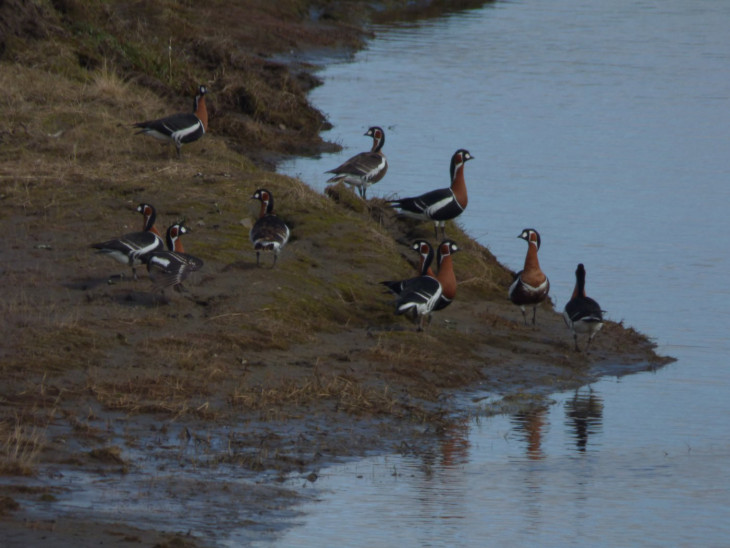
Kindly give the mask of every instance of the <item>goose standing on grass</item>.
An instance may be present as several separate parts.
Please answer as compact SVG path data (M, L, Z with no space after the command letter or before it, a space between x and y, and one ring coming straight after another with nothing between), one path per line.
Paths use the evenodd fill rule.
M411 284L421 276L428 276L435 277L431 267L434 257L434 251L430 243L424 240L417 240L411 245L411 249L419 253L418 276L406 279L394 281L383 281L379 283L385 286L390 292L396 295L400 295Z
M171 142L175 145L178 157L180 157L182 144L194 142L202 137L208 129L208 117L205 99L207 88L201 84L193 104L193 112L174 114L163 118L137 123L133 125L141 130L136 134L144 134L163 141Z
M137 206L136 211L144 216L143 230L139 232L128 233L118 238L90 245L100 254L107 255L131 267L134 279L137 280L136 266L143 264L150 253L157 251L164 250L164 243L155 225L156 217L156 209L150 204L143 203Z
M357 188L361 198L366 199L366 192L368 187L382 179L387 171L388 166L387 159L382 150L385 140L383 128L373 126L363 135L373 137L373 143L371 151L357 154L336 168L325 172L336 174L326 181L329 183L336 183L341 181Z
M290 230L283 220L276 216L274 212L274 199L272 193L265 189L257 189L250 199L255 199L261 201L261 207L259 217L253 226L250 231L250 238L256 252L257 261L257 265L260 265L260 254L262 251L267 252L272 252L274 256L272 267L276 264L279 253L288 241L290 234Z
M538 252L541 242L540 234L534 229L527 228L517 237L526 240L528 247L523 270L518 272L508 291L508 296L513 303L521 308L524 321L527 326L525 306L533 306L532 324L535 325L536 310L538 305L547 298L550 286L548 279L541 269L538 258Z
M588 351L591 342L593 338L603 325L603 312L599 304L591 298L586 296L585 287L585 280L586 272L583 264L578 264L575 274L576 278L576 282L572 297L565 306L563 316L566 324L571 330L573 334L575 347L575 351L580 351L577 342L577 332L588 333L588 339L585 350Z
M180 237L190 231L181 223L175 223L168 228L166 235L166 240L168 247L167 251L157 251L147 255L147 269L154 286L156 290L164 291L167 287L171 287L178 292L185 290L181 283L189 277L192 272L199 270L204 265L202 260L185 252Z
M417 219L434 222L435 235L438 239L438 228L441 228L442 237L445 238L445 222L456 218L466 209L468 202L468 197L464 174L465 163L474 158L466 149L458 149L451 158L450 169L451 183L450 187L431 191L419 196L388 201L389 205L399 209L401 214Z

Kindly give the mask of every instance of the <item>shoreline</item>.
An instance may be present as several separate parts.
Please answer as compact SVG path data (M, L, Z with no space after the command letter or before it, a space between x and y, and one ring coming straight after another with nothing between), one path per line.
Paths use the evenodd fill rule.
M5 44L2 81L16 105L0 128L3 164L0 170L0 220L8 242L3 252L3 372L0 530L12 547L50 541L61 547L125 540L164 546L205 546L217 543L183 504L177 520L150 526L143 510L116 520L113 504L79 511L71 503L78 494L93 499L93 484L135 485L141 508L186 500L192 506L210 499L238 510L231 523L244 522L257 535L279 515L271 507L291 509L297 494L280 487L282 478L295 476L314 483L321 467L372 452L426 454L453 422L479 412L462 406L466 394L482 391L504 397L490 413L543 404L545 395L583 385L609 370L621 374L661 367L672 359L656 356L652 342L632 329L610 321L594 340L591 356L573 354L571 337L551 302L541 308L537 329L522 326L520 313L505 297L512 273L454 224L448 228L464 249L454 260L460 283L458 299L422 334L394 316L389 298L381 294L376 282L412 272L414 258L400 242L431 235L431 225L400 221L379 199L366 204L342 186L323 196L299 181L256 167L274 154L311 151L326 145L318 133L326 121L301 102L301 92L317 80L304 66L291 74L263 56L238 58L206 35L211 23L205 17L178 86L182 89L217 62L230 72L216 77L210 100L213 131L199 142L183 147L183 157L129 131L130 115L151 117L189 99L170 95L176 86L124 67L109 38L95 45L127 79L109 69L66 21L79 7L69 1L66 14L47 14L48 34L25 38L41 53L57 46L59 58L28 63L31 52L18 53L16 43ZM205 268L189 283L187 294L156 295L145 279L108 284L108 275L124 269L90 253L89 243L139 228L132 207L143 200L155 201L161 226L183 217L194 231L185 238L186 249L205 260ZM271 189L294 235L274 269L256 268L247 233L253 216L249 196L258 186ZM318 34L289 12L273 18L279 36L309 37ZM352 47L351 22L339 23L324 47ZM282 117L284 102L256 103L275 86L296 105ZM272 25L272 14L256 12L247 23ZM243 482L246 499L226 488L229 481ZM92 54L80 75L68 67ZM282 43L258 45L274 54ZM79 489L77 478L86 478L88 492ZM143 489L151 476L156 487ZM257 73L245 80L244 68ZM362 22L355 39L367 31Z

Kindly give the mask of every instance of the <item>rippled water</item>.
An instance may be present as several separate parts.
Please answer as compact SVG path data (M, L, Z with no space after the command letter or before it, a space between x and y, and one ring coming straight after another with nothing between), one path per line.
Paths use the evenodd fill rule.
M385 127L389 174L369 191L370 196L410 195L448 185L448 162L455 149L465 147L476 157L465 169L471 199L460 223L509 267L519 270L525 254L516 237L524 227L536 227L542 234L541 261L560 307L571 294L575 264L584 262L588 273L587 289L615 321L622 320L657 339L660 351L679 360L658 372L604 380L578 392L553 395L555 403L527 416L499 416L466 424L445 439L442 453L426 458L388 456L324 470L316 486L320 500L303 508L306 517L278 541L281 546L323 546L648 545L725 546L730 538L730 434L729 307L727 220L730 190L730 3L707 0L580 2L527 0L497 3L435 21L377 29L377 38L351 61L331 63L320 73L326 84L313 91L311 98L335 126L325 137L343 144L343 153L289 162L280 169L322 189L326 171L371 143L362 135L370 124Z

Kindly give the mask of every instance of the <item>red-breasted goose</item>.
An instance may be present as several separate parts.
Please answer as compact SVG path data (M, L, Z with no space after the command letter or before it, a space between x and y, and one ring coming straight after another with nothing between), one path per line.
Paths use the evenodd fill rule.
M164 249L164 244L159 232L155 227L156 211L152 205L144 203L137 206L136 211L144 216L143 230L139 232L128 233L118 238L99 243L95 243L91 245L98 253L110 256L116 260L131 267L134 279L137 280L136 267L146 262L146 257L152 252Z
M574 338L575 350L580 352L577 341L578 333L588 333L588 338L585 349L587 353L592 340L596 334L603 326L603 312L599 304L591 298L586 296L585 287L585 282L586 272L583 264L578 264L576 271L575 270L576 282L572 297L564 307L563 315L566 325L571 329Z
M193 104L193 112L174 114L163 118L136 123L133 125L141 130L136 133L148 135L162 141L172 142L176 148L178 157L180 157L182 144L194 142L202 137L208 129L208 116L205 99L207 88L201 84Z
M524 229L518 237L525 240L528 245L523 271L518 272L508 291L508 296L513 303L521 308L524 321L527 325L525 306L533 306L532 324L535 325L536 307L547 298L550 286L548 278L541 270L537 254L541 244L540 234L534 229Z
M464 174L465 163L474 158L466 149L458 149L451 158L450 169L451 183L450 187L431 191L419 196L388 201L391 206L399 209L401 214L413 218L434 222L435 234L438 239L438 228L441 228L442 237L445 237L445 222L456 218L466 209L468 202L468 197Z
M260 252L272 252L274 257L272 267L276 264L278 256L281 250L286 244L290 235L290 231L285 222L274 213L274 199L272 193L265 189L257 189L251 198L261 201L261 207L259 217L253 226L250 231L250 238L256 252L257 261L257 265L260 265Z
M434 311L442 310L451 304L456 295L457 283L453 266L452 255L460 250L456 243L452 240L447 239L441 242L437 249L437 255L438 273L436 277L440 283L442 288L442 292L438 301L434 307Z
M419 253L419 261L417 270L418 276L401 280L380 282L380 284L385 286L389 291L396 295L401 294L408 286L412 281L417 279L422 276L427 276L435 277L431 267L434 257L434 251L430 243L424 240L418 240L412 243L410 248Z
M166 235L168 250L153 252L147 257L147 269L155 289L163 291L170 286L177 291L184 290L182 282L189 277L192 272L199 270L203 265L203 260L184 252L184 247L180 238L183 234L187 234L190 230L181 223L174 223L168 229Z

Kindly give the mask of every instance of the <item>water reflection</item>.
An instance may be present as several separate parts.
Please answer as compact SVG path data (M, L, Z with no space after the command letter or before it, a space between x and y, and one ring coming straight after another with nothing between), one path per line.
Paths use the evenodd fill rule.
M442 152L467 144L482 153L472 175L473 205L463 220L465 228L507 265L517 269L525 258L514 245L514 226L538 226L551 236L545 271L572 272L576 255L593 265L607 310L667 344L680 362L660 375L639 375L628 382L598 381L593 388L553 395L558 405L536 405L522 412L474 421L467 436L465 424L454 424L429 456L395 456L359 463L355 474L342 467L323 474L316 487L333 493L304 511L308 520L280 545L417 546L528 545L532 546L639 545L725 546L730 535L727 462L730 455L727 432L728 399L727 346L727 299L709 299L698 314L697 294L722 292L722 274L728 270L728 254L718 254L706 234L726 218L730 155L717 154L717 143L727 143L730 52L730 4L711 0L591 3L560 0L553 2L499 2L476 18L455 16L431 23L423 34L402 27L377 39L350 64L331 65L321 75L327 83L312 92L312 99L326 111L335 128L327 137L354 152L362 146L360 134L376 122L391 128L388 149L392 173L375 194L417 193L427 182L443 178ZM333 158L300 160L282 169L318 188ZM555 278L555 294L570 294L573 281ZM652 280L642 284L627 283L628 278Z
M515 431L520 439L527 443L526 454L529 460L542 460L545 456L542 449L542 440L547 431L547 427L548 423L547 418L548 406L541 406L536 408L514 414L511 419Z
M579 452L585 452L588 445L589 436L600 433L602 429L603 411L603 401L599 394L590 389L586 392L576 391L572 399L565 402L564 406L566 417L566 426L572 430L572 437L575 441L576 447Z
M452 467L466 464L469 460L470 443L469 438L471 422L468 418L452 422L446 428L445 434L440 445L441 455L441 466L446 467Z
M578 389L564 402L563 407L564 412L565 438L579 452L586 452L589 442L589 438L593 438L592 445L596 446L595 436L602 432L603 411L604 405L602 396L591 387L584 389ZM512 414L510 418L510 423L516 438L525 444L525 455L528 460L538 461L547 457L544 446L544 441L550 429L550 419L555 417L548 404L533 406Z

